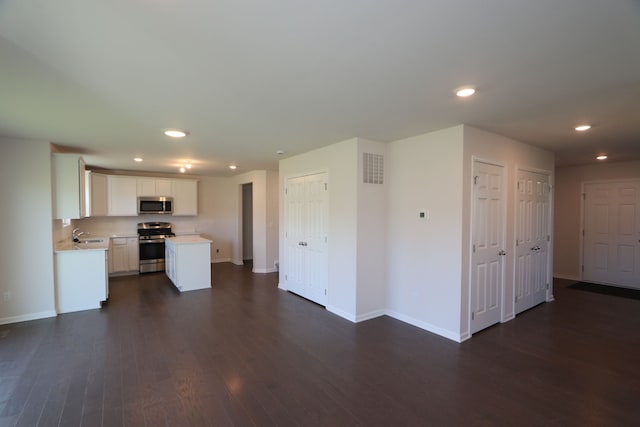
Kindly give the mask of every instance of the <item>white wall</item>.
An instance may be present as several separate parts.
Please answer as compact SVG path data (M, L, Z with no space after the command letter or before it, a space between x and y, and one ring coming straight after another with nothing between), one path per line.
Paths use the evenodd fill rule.
M355 138L282 160L279 167L280 179L280 200L279 204L280 220L280 255L280 287L286 289L284 274L286 268L284 256L284 204L283 189L288 178L328 171L329 190L328 249L328 270L327 309L351 321L356 321L356 301L357 207L357 181L358 165L357 160L359 139Z
M4 226L0 247L0 323L9 323L46 317L55 316L53 251L52 228L52 190L50 144L46 142L0 138L0 193L4 199L0 206L0 218ZM10 294L10 301L5 301L6 294Z
M580 280L581 275L580 268L582 263L580 258L582 207L582 183L587 182L613 180L640 179L640 161L627 162L601 163L596 164L570 167L561 167L556 169L555 203L554 233L555 237L554 264L554 276L567 279Z
M389 315L454 340L460 341L460 328L462 216L463 144L463 126L459 126L390 143L387 148L388 169L387 204L387 271L386 278L388 290L387 303ZM430 220L421 221L418 216L419 212L428 210Z
M518 169L545 171L550 172L552 184L554 180L554 154L523 143L469 126L463 126L464 134L464 162L463 167L464 173L463 182L464 190L462 195L464 207L462 220L465 225L462 244L463 267L462 278L461 311L461 335L463 339L469 336L469 316L470 312L469 303L469 267L471 252L471 215L472 179L473 157L505 166L506 180L507 180L506 199L507 214L506 221L506 238L505 277L503 301L503 322L514 317L515 250L516 202L516 179ZM550 250L553 250L553 234L552 232ZM551 288L548 297L553 293ZM551 282L551 273L548 278Z
M358 163L357 183L357 217L356 298L356 320L359 321L383 315L386 308L386 188L386 183L380 184L363 183L363 153L379 154L386 158L386 144L358 138Z

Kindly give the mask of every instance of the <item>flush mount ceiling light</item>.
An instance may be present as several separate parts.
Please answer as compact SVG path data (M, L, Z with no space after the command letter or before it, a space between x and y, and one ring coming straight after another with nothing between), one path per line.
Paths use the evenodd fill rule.
M282 150L277 150L276 153L278 155L282 155L286 154L286 151Z
M182 173L185 173L186 170L185 167L180 167L179 171Z
M137 157L133 159L135 162L142 162L143 160L142 158L138 157Z
M186 165L185 163L185 167L186 169L190 169L192 168L192 164L191 163L187 163Z
M583 132L589 130L591 127L591 125L587 124L582 124L575 127L575 130L579 132Z
M190 133L189 132L178 129L167 129L162 132L166 135L173 138L182 138L188 135Z
M228 167L232 170L238 169L237 168L237 166L235 165L231 165Z
M596 157L597 160L604 160L608 158L608 156L604 154L601 154Z
M472 86L464 86L456 89L455 92L458 97L467 97L471 96L476 93L476 88Z

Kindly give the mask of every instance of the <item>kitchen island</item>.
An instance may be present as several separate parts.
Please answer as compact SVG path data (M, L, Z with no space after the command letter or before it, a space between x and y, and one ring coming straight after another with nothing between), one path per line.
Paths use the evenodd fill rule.
M166 273L169 278L177 289L181 292L200 289L211 288L211 266L210 247L211 241L200 236L194 235L185 235L165 238L165 253Z

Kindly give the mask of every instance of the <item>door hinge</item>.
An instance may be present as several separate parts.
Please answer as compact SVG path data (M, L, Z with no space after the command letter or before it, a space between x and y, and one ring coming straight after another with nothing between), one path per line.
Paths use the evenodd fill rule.
M547 240L549 243L550 239L550 235L547 235Z
M583 228L582 233L583 238L585 235L585 231Z
M550 286L549 287L549 283L546 284L546 289L549 290Z
M517 184L517 188L519 191L520 187L520 181L518 181Z
M324 295L327 295L327 289L324 289Z
M476 251L476 245L474 244L472 249L473 253L477 252Z
M516 247L520 244L518 244L518 240L516 238L516 243L515 241Z
M515 303L519 302L518 301L518 297L516 295L515 297Z
M328 184L326 183L324 183L324 190L327 191L328 189Z
M474 185L478 185L477 184L479 177L480 176L474 176Z
M586 193L582 193L582 196L583 200L586 200Z
M288 188L285 188L285 195L288 194Z
M471 315L471 320L474 320L474 313L472 310Z

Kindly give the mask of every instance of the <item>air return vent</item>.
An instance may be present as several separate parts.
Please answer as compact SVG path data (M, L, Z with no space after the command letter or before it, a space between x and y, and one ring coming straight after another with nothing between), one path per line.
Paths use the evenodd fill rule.
M371 184L383 184L383 155L379 154L369 153L363 153L363 182Z

